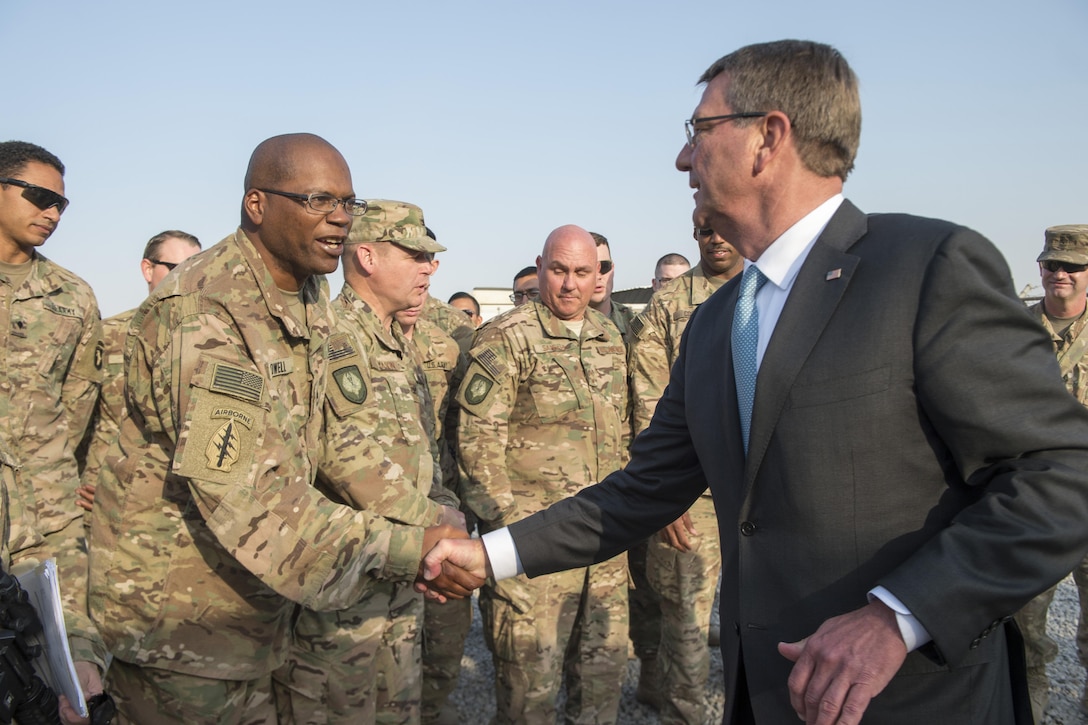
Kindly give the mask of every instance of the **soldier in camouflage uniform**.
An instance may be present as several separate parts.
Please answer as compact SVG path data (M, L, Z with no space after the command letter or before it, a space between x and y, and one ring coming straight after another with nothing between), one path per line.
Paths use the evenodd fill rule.
M421 721L426 725L457 725L460 720L455 708L448 700L458 681L465 644L471 625L472 602L467 598L440 604L434 601L424 601L422 669L423 683ZM420 316L424 305L397 312L395 317L405 336L411 341L414 352L424 371L434 408L435 432L441 455L444 485L460 496L459 473L446 431L455 432L457 419L448 415L451 395L463 376L462 356L457 342L434 323ZM466 528L471 531L476 522L469 521Z
M123 369L124 345L128 326L138 310L134 308L102 321L103 354L102 358L103 380L98 401L91 424L91 434L85 456L78 495L77 504L88 512L92 509L96 482L103 459L118 432L121 418L125 415L123 393L124 386ZM167 230L156 235L147 242L141 262L141 269L150 293L166 276L178 264L202 249L198 238L180 230ZM89 526L89 516L85 514L84 523Z
M1045 299L1029 308L1051 337L1065 383L1071 394L1081 403L1088 406L1088 240L1088 225L1065 225L1048 228L1045 232L1045 247L1038 259ZM1049 606L1056 592L1056 585L1027 604L1015 617L1024 635L1028 669L1028 681L1035 721L1040 724L1049 699L1049 681L1045 667L1058 653L1058 645L1046 632ZM1080 611L1076 638L1079 657L1083 666L1088 670L1088 556L1072 572L1079 593ZM1088 716L1088 684L1081 694L1081 710Z
M320 429L333 321L323 276L336 268L354 213L366 208L354 198L348 166L335 148L315 135L296 134L268 139L255 149L246 175L241 228L168 278L141 307L131 324L125 350L127 415L99 476L91 527L90 608L114 657L106 681L118 701L121 723L265 723L277 720L270 673L285 661L299 605L318 610L344 609L361 600L375 580L412 581L422 554L437 536L453 534L452 527L401 527L329 500L312 485L321 453Z
M483 322L480 305L477 299L467 292L455 292L447 301L449 305L459 310L466 315L473 327L479 327Z
M456 497L441 487L438 451L433 434L432 407L424 374L393 316L399 310L422 303L432 269L433 253L445 250L425 234L422 211L415 205L389 200L369 200L367 213L355 221L347 242L344 263L345 286L333 304L339 332L330 343L330 379L326 396L318 486L331 498L401 523L425 526L454 520L463 530ZM337 612L302 611L297 621L288 662L274 674L282 721L320 725L328 723L413 723L419 721L422 596L405 582L378 582L359 603Z
M612 293L614 281L614 263L611 257L609 242L604 236L591 231L591 235L594 240L599 263L598 277L590 301L590 307L604 315L617 327L626 342L628 335L629 326L635 315L634 311L622 303L612 300Z
M0 143L0 445L20 471L19 484L9 490L10 537L8 541L13 573L18 574L51 557L57 560L70 646L86 693L102 691L99 670L105 664L105 650L86 609L86 545L75 493L79 477L76 452L84 438L101 383L101 324L95 297L87 283L40 254L36 248L48 240L68 202L64 197L63 164L53 154L33 144L13 141Z
M434 324L457 342L461 352L467 353L472 343L476 328L466 316L460 310L433 297L428 295L421 312L420 317ZM437 270L438 262L436 258L434 269Z
M657 651L638 652L642 665L639 686L640 699L659 699L662 723L702 724L707 720L705 689L709 675L710 657L707 640L721 558L716 515L711 495L707 491L680 520L649 542L647 554L647 577L660 598L660 643ZM693 311L726 281L743 270L743 259L729 244L710 229L694 232L700 248L700 264L655 292L645 310L632 324L629 339L629 378L631 391L633 429L636 436L647 428L669 378L670 370L678 354L681 336Z
M579 227L565 226L550 234L538 263L541 297L492 319L478 331L457 401L460 406L459 458L465 474L464 498L486 532L506 525L593 484L625 463L628 439L625 348L613 324L588 306L599 268L591 236ZM496 665L497 722L554 723L561 678L567 684L566 722L615 723L627 655L627 576L624 556L598 565L529 580L524 575L483 588L480 598L485 634Z

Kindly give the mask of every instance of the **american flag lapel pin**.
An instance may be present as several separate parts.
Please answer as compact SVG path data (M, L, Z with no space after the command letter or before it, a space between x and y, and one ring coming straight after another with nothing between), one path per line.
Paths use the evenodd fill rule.
M842 268L837 268L827 272L825 279L827 281L829 281L840 278L842 275Z

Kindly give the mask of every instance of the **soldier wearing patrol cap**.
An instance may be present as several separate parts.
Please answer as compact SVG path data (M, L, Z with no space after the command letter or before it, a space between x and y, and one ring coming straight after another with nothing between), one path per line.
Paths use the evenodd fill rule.
M346 240L343 290L333 303L338 330L330 339L330 378L325 397L318 486L328 497L399 523L421 526L450 523L465 531L458 499L442 487L434 415L425 375L394 317L397 312L423 303L435 253L446 250L427 235L420 207L400 201L367 199L367 213L356 220ZM360 602L338 612L302 611L297 619L289 661L274 674L281 721L296 723L405 723L420 721L422 596L408 583L378 582Z
M537 262L540 296L495 318L478 331L457 400L460 407L459 456L465 476L464 497L485 532L500 528L594 483L625 464L629 434L627 419L626 350L617 329L605 316L588 307L598 278L599 264L592 236L577 226L562 226L551 233ZM479 600L496 671L497 722L554 723L560 680L567 679L566 722L616 723L627 656L627 574L624 556L603 563L530 580L524 574L483 588Z
M1088 261L1088 224L1075 224L1046 228L1044 249L1038 258L1044 295L1043 300L1029 308L1051 338L1065 384L1072 395L1081 403L1088 406ZM1056 591L1054 586L1030 602L1015 616L1024 636L1028 670L1028 681L1035 721L1041 723L1049 698L1049 681L1045 667L1058 653L1057 643L1046 633L1048 609ZM1088 557L1072 572L1080 597L1080 614L1077 631L1077 648L1081 664L1088 670ZM1088 716L1088 684L1081 694L1081 708Z

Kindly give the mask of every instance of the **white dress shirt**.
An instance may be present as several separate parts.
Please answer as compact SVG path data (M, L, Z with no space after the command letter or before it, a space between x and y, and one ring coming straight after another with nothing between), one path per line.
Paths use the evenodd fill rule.
M759 334L756 365L758 369L799 271L815 243L845 198L840 194L836 194L811 211L787 230L766 249L756 262L745 260L745 269L754 263L768 280L755 295L759 320ZM524 572L514 541L506 527L481 536L496 580L513 577ZM868 592L870 599L878 598L895 612L899 628L908 652L932 640L928 632L897 597L880 585Z

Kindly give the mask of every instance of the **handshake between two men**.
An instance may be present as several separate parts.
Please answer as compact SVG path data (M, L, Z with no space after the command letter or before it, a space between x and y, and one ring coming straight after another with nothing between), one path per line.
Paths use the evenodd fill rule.
M448 526L437 526L429 529L425 541L424 548L427 552L420 564L415 585L416 590L424 594L426 598L442 603L452 599L462 599L470 596L474 590L480 588L492 572L483 544L479 539L470 539L464 530ZM440 538L432 547L428 547L433 534L449 538Z

